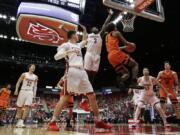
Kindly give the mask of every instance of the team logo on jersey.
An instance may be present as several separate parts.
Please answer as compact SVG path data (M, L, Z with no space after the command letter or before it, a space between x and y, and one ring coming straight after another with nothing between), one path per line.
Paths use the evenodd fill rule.
M61 36L54 30L50 28L39 23L33 24L35 23L30 23L29 26L27 33L27 34L33 36L31 37L42 41L48 40L46 41L49 42L49 41L56 44L57 43L61 40L62 42L64 39L63 37L59 37Z

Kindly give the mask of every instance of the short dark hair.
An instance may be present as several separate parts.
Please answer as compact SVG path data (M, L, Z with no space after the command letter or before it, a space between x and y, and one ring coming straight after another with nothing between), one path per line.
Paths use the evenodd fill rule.
M67 32L67 38L69 39L73 38L71 37L77 32L75 31L71 30Z
M168 64L171 65L169 61L165 60L167 61L164 61L164 64Z
M145 70L145 69L149 71L149 68L145 67L142 69Z
M97 34L98 34L99 31L97 27L92 27L91 30L92 33Z
M109 23L108 25L107 23L105 30L106 32L110 32L115 30L116 26L114 23Z
M27 67L27 70L29 70L29 68L33 65L35 66L35 64L29 64Z

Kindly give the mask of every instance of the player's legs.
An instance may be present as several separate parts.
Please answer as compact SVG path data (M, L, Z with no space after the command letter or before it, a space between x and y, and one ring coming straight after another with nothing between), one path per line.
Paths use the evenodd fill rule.
M139 69L138 63L134 60L135 59L130 58L128 63L127 66L127 67L131 68L132 77L131 78L131 84L133 85L137 85L137 77Z
M66 126L67 128L71 128L72 126L70 121L71 121L73 114L73 107L69 107L68 111L68 115L66 121L67 125Z
M6 112L6 109L4 108L0 108L0 126L4 126L3 120L5 116Z
M58 102L55 107L53 115L51 122L52 122L56 121L62 110L64 106L68 101L70 97L70 95L63 95L65 96L61 96L60 100Z
M81 71L81 76L82 74L81 78L82 76L81 81L79 87L79 91L80 93L84 93L87 97L89 101L89 104L94 114L94 118L96 127L99 128L110 129L113 127L110 125L106 124L102 121L100 120L99 115L98 104L97 106L96 96L94 92L91 84L89 80L88 79L87 73L85 71Z
M16 127L24 127L23 121L22 118L23 114L24 110L23 112L23 107L25 103L26 97L26 91L21 90L19 93L17 100L16 106L17 104L16 111L16 117L15 117L17 120Z
M55 107L54 111L53 116L48 126L48 130L53 131L59 131L59 128L57 124L56 125L56 120L57 120L60 114L61 113L64 106L68 101L70 97L70 95L65 95L61 96L60 100L58 102Z
M66 126L67 128L71 128L72 126L70 121L71 121L73 114L73 108L74 102L74 98L72 95L69 99L68 104L67 102L68 112L66 120L67 125Z
M100 60L100 56L99 55L95 55L88 52L86 52L84 60L84 67L88 75L89 79L89 80L91 83L92 85L94 80L94 79L99 69Z
M87 95L89 102L89 103L91 107L93 112L94 112L94 116L95 120L99 120L99 112L97 103L96 98L96 96L94 92L92 93L87 94Z
M166 119L167 117L164 111L161 106L160 102L156 102L154 105L154 107L158 112L163 121L165 127L167 124L168 124Z
M89 80L91 83L92 84L93 84L95 76L96 76L97 72L96 71L92 71L86 70L86 71L88 75Z
M116 78L117 84L120 90L125 90L126 89L125 85L125 81L127 81L130 76L130 74L128 70L125 66L121 64L121 65L118 66L120 67L116 67L115 71L117 75Z
M163 89L160 89L159 93L160 91L160 102L163 110L166 114L166 104L165 104L167 99L167 95Z
M178 119L180 119L180 111L178 109L178 102L176 94L173 89L169 89L169 92L171 95L170 99L172 103L174 111L175 111L176 117Z
M23 121L26 120L27 116L28 117L30 109L30 106L26 105L24 108L24 110L22 114L22 119Z
M141 113L141 109L143 108L144 104L144 102L143 101L139 101L139 103L137 105L136 110L134 114L134 120L136 123Z

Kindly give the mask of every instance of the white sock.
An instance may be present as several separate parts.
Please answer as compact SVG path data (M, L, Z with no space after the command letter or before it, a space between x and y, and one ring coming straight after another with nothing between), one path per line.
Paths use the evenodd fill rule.
M54 116L53 115L51 122L57 121L55 120L58 119Z
M136 122L137 121L139 116L141 112L141 108L137 106L134 116L134 121Z

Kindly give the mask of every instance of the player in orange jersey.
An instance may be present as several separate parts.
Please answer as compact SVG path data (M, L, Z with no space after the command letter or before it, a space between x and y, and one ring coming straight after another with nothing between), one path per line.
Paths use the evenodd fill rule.
M168 90L166 91L164 91L164 90L160 88L160 99L162 106L165 112L166 109L165 104L165 103L167 99L168 96L171 101L173 105L173 107L175 111L177 119L180 119L180 113L178 109L178 105L177 104L178 102L176 94L174 90L175 87L176 90L180 90L179 89L178 83L179 85L177 74L175 71L171 70L171 66L169 62L168 61L164 62L164 68L165 68L164 70L159 72L157 79L163 86L164 87Z
M107 34L106 37L106 47L108 54L108 58L109 62L113 67L118 76L117 75L118 84L123 83L129 79L130 75L130 73L128 69L131 69L132 76L131 78L131 82L129 87L137 89L142 89L142 86L138 86L137 84L137 80L138 70L139 69L138 64L135 60L130 57L125 51L130 47L135 47L135 44L127 41L117 29L115 24L111 23L109 23L106 27ZM124 46L121 45L123 44Z
M10 94L11 92L10 88L11 90L11 85L9 84L7 84L5 88L0 89L0 126L3 126L4 125L3 120L5 113L6 110L8 106Z

